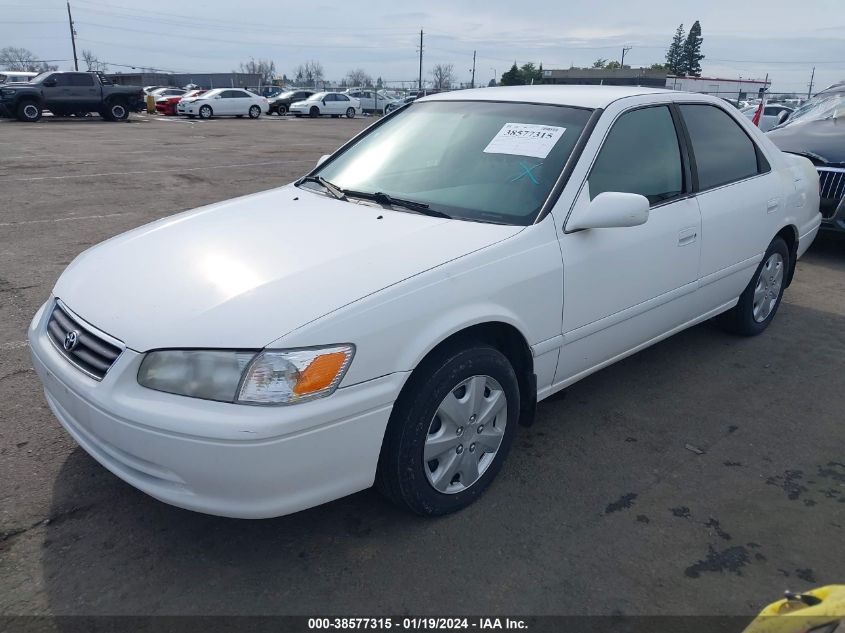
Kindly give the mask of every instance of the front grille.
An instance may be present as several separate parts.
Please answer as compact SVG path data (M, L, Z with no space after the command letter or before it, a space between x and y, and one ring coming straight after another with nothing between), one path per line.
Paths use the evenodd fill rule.
M93 332L91 327L85 324L61 304L57 302L51 314L47 327L47 334L53 344L64 357L81 371L98 381L102 379L121 353L122 348Z
M817 167L820 180L820 195L821 199L820 210L824 218L829 219L833 216L840 203L845 195L845 168L839 168Z

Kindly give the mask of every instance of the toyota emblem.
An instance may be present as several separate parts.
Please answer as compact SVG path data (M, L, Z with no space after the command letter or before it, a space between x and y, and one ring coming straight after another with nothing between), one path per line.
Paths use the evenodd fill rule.
M66 334L64 339L63 346L64 350L69 352L73 350L77 346L79 337L79 331L71 331Z

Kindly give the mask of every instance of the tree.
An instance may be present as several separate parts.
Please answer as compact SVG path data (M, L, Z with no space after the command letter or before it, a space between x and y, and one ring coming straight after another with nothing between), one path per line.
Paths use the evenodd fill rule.
M496 80L497 79L493 78L488 82L488 87L494 87L498 85Z
M529 84L538 83L542 77L542 65L537 69L532 62L527 62L520 67L520 73L523 84Z
M83 49L82 56L83 61L86 65L88 71L97 72L106 72L108 68L106 63L100 62L91 50Z
M679 24L666 55L666 67L669 73L675 75L683 74L683 65L682 61L685 38L685 33L683 24Z
M607 59L603 58L599 58L593 63L592 68L597 69L602 69L606 67L607 65Z
M701 52L701 48L703 40L700 22L696 20L690 30L683 46L681 60L683 73L690 76L701 76L702 70L700 62L705 57Z
M6 47L0 50L0 67L5 67L5 70L23 72L44 72L58 69L57 66L48 64L42 61L37 61L37 55L28 49L12 47Z
M275 77L276 68L274 62L271 60L260 59L257 61L251 58L249 62L239 64L239 72L247 74L255 74L260 75L260 80L261 84L272 84Z
M384 83L382 78L380 75L377 79L376 83L376 87L379 91L380 90L384 87Z
M323 65L319 61L313 60L308 60L297 67L296 72L295 83L303 86L316 87L317 82L323 81L324 75Z
M604 68L611 70L622 69L630 69L630 65L621 65L619 61L614 60L609 62L608 62Z
M435 88L442 90L450 88L454 78L454 64L436 64L431 72Z
M510 70L504 73L502 76L500 84L504 86L515 85L522 85L523 83L521 73L515 61Z
M361 68L349 70L346 76L347 85L351 87L366 87L372 85L372 77Z
M650 71L651 70L667 72L670 72L667 65L665 64L658 63L654 63L649 66Z

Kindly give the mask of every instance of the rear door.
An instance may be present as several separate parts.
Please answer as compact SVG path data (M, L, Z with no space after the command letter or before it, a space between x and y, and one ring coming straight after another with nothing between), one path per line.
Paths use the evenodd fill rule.
M678 107L690 142L695 187L702 218L702 230L700 284L702 298L711 304L720 305L737 298L741 294L777 229L778 218L786 211L781 179L771 168L762 152L739 122L722 107L708 103L680 103Z
M100 108L101 95L100 88L92 75L84 73L75 73L70 75L71 89L74 102L78 110L83 111L90 111Z

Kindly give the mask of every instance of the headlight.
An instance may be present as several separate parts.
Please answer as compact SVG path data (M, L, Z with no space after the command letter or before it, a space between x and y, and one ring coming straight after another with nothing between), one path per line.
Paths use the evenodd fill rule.
M226 402L261 405L293 404L326 396L334 392L347 370L354 354L354 345L337 345L328 347L293 350L235 351L203 350L167 350L148 353L139 367L138 381L142 386L174 394Z

